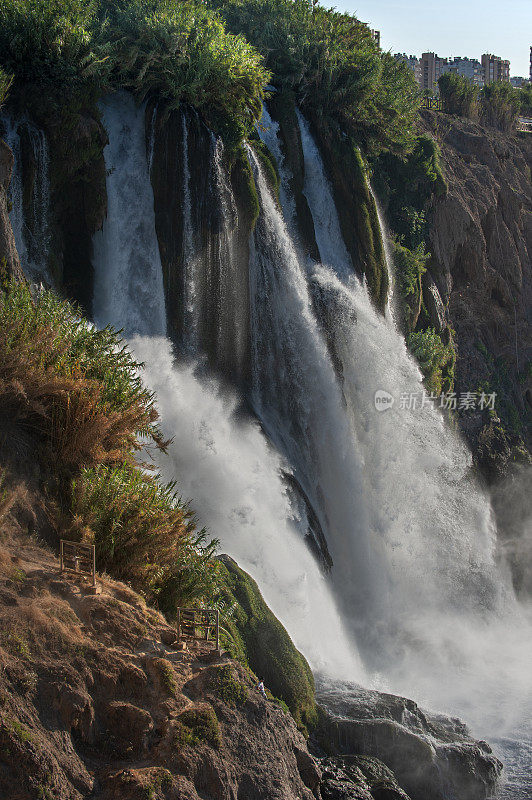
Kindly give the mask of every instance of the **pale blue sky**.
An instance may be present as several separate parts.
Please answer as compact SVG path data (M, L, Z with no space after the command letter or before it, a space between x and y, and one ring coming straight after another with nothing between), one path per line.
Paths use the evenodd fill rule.
M369 22L372 27L381 30L381 44L384 49L418 55L426 51L433 51L444 57L457 55L480 58L482 53L490 52L510 60L511 75L529 77L529 49L532 44L532 0L352 0L351 0L320 0L325 7L333 6L356 14L360 20Z

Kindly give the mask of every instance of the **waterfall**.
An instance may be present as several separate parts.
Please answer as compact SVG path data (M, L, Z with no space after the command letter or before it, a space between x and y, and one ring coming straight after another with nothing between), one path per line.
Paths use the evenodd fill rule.
M21 265L28 279L34 281L43 281L49 285L51 281L48 271L48 260L50 241L50 230L49 221L50 199L49 156L47 141L44 131L26 120L15 120L7 116L4 120L6 127L6 141L14 154L14 167L9 191L12 204L10 218ZM23 160L24 148L27 154Z
M305 164L305 188L324 264L314 266L310 280L329 309L329 337L341 366L343 395L351 427L351 444L363 466L362 491L354 503L367 522L341 530L328 525L329 546L335 563L332 575L338 597L343 598L346 619L354 599L352 583L369 576L378 582L383 601L377 609L363 610L367 631L356 630L368 663L388 688L406 694L437 709L461 714L483 734L526 728L532 709L529 665L532 661L531 627L510 586L495 562L495 530L489 500L471 476L471 453L431 403L418 402L415 408L400 399L422 396L421 375L391 317L382 318L373 308L364 285L355 276L346 274L345 249L325 208L336 214L330 186L307 125L301 125ZM363 536L371 556L366 562L352 563L349 538ZM386 390L396 401L387 411L377 410L375 392Z
M349 675L352 680L363 681L364 673L354 646L350 643L325 578L304 541L307 524L289 498L282 475L290 467L271 446L257 423L243 416L240 399L207 375L202 365L175 361L171 344L161 336L160 317L164 310L160 259L152 214L152 196L147 174L147 158L144 143L144 116L130 97L122 93L109 97L101 107L110 141L106 154L109 199L108 216L103 233L95 236L95 289L94 306L98 324L112 323L135 335L129 342L139 360L145 362L144 381L156 392L163 434L173 439L166 456L158 455L158 467L167 480L177 480L183 496L190 497L198 515L198 523L221 541L221 549L228 552L256 579L267 603L287 628L296 643L315 668L337 677ZM214 259L203 260L201 268L217 265L230 293L235 276L231 260L231 238L236 222L236 206L225 174L221 141L212 140L211 187L217 213L222 217L215 236ZM147 214L147 220L139 220L140 213ZM142 291L131 290L140 282ZM195 303L203 302L198 292Z
M121 91L100 102L104 124L109 136L109 143L103 152L108 175L106 180L108 204L107 217L102 230L93 236L95 275L94 304L94 316L98 325L112 324L115 328L124 329L126 335L140 334L163 335L167 332L162 269L156 235L152 188L150 183L146 149L145 124L145 106L136 106L133 96Z
M198 311L196 299L197 264L198 248L195 227L193 223L193 215L191 193L191 178L189 158L188 135L188 123L186 115L182 111L182 151L183 173L183 254L185 278L184 283L184 290L185 296L183 300L184 310L183 333L183 342L184 348L197 356L199 344L198 337Z
M259 194L260 212L250 245L249 286L251 326L251 404L261 425L247 418L240 398L193 363L176 360L164 333L164 295L148 173L143 113L127 95L114 95L101 107L111 143L107 149L109 212L103 232L95 237L95 311L99 324L110 321L136 336L131 345L146 365L145 379L157 395L164 434L174 438L167 457L159 456L158 466L165 478L174 479L198 511L199 520L258 582L266 600L317 671L406 694L434 709L464 716L478 734L526 731L531 711L529 666L532 661L530 626L495 560L495 530L488 498L475 482L468 450L432 403L410 406L402 399L422 395L422 377L390 315L383 317L374 310L364 284L354 276L320 154L303 119L300 124L305 160L305 190L323 263L316 264L301 256L294 234L289 176L281 160L283 216L251 147L247 150ZM222 367L230 350L245 343L247 334L236 299L239 279L234 243L238 217L220 141L212 138L209 166L209 241L205 252L200 241L192 182L187 121L183 120L183 201L187 308L199 327L194 353L199 359L208 345ZM305 510L293 501L281 474L293 474L326 536L333 564L330 575L324 578L304 541L308 525ZM280 153L277 125L270 120L263 134L274 152ZM374 398L380 389L395 400L387 411L379 411Z

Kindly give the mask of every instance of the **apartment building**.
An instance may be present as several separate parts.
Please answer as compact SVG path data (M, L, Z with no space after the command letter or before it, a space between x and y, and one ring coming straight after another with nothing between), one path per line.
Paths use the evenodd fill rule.
M420 62L421 73L420 86L422 90L431 92L438 91L438 78L448 70L448 60L440 57L436 54L432 52L427 52L422 54Z
M466 78L472 83L480 87L484 84L484 72L481 62L476 59L471 59L467 57L455 57L449 60L446 71L453 72Z
M481 56L481 61L484 81L485 85L494 82L509 82L510 78L510 62L492 54L486 53Z

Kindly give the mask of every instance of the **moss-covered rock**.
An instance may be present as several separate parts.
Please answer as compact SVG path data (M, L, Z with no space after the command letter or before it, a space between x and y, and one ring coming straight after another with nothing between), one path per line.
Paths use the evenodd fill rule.
M284 701L300 727L304 729L314 726L317 720L313 674L305 658L295 647L284 627L267 606L255 581L229 557L223 554L220 558L220 598L226 610L222 612L222 626L221 641L227 651L262 679L274 695Z
M365 163L359 148L352 136L342 131L338 123L331 119L314 115L311 119L313 130L318 142L327 172L332 186L342 232L345 243L358 273L365 276L372 299L378 309L384 312L389 286L389 281L384 248L375 200L370 190Z
M320 260L319 250L316 241L314 225L307 199L303 193L305 172L303 151L300 130L296 112L295 96L293 92L284 91L275 93L268 103L268 109L273 119L278 123L283 157L290 176L290 186L296 209L296 214L301 244L310 257L316 260Z

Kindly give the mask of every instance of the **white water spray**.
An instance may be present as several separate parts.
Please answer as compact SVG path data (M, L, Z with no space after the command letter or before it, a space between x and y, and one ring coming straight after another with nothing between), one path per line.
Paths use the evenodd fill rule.
M166 331L166 321L162 270L156 234L152 190L149 177L146 149L145 126L145 106L137 107L132 95L120 91L100 103L104 122L110 141L104 152L107 175L107 192L108 202L107 217L102 230L93 237L95 270L94 317L98 325L112 324L117 329L123 328L126 335L143 334L163 335Z
M422 396L421 376L391 318L382 318L372 306L365 287L353 276L346 278L344 244L338 239L323 207L335 208L318 150L304 127L302 131L306 174L310 187L305 186L321 252L327 254L329 267L317 264L312 280L330 311L330 339L341 366L343 392L353 431L353 445L364 465L363 490L355 504L366 511L367 529L339 531L329 527L336 555L333 578L337 592L351 602L353 573L371 573L384 599L378 609L365 609L366 630L362 639L367 662L380 672L385 685L430 706L464 716L479 735L499 735L503 730L530 738L529 721L532 710L532 640L530 624L495 562L495 530L488 498L473 479L470 452L431 403L409 408L409 396ZM347 538L363 534L372 556L368 562L344 567L351 553ZM387 391L396 399L392 409L378 412L373 398L378 389ZM378 575L374 571L374 559L382 561Z

